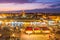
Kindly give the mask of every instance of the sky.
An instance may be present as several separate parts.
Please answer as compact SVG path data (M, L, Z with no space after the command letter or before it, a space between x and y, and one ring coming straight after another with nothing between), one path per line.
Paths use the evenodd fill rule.
M41 10L39 11L44 10L41 12L47 11L45 12L57 12L58 13L59 12L60 14L60 0L0 0L0 11L11 11L24 10ZM49 10L50 11L48 11L48 10Z

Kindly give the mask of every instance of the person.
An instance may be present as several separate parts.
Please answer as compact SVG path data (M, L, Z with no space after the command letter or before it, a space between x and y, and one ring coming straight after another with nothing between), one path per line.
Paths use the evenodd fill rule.
M51 34L49 37L49 39L54 40L55 40L55 34Z
M59 40L59 39L55 37L54 40Z

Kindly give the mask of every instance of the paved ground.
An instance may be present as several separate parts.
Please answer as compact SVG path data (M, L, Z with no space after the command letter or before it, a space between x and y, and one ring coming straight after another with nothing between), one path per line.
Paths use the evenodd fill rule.
M60 40L60 34L56 34L56 36L57 40Z
M20 38L22 40L56 40L54 39L49 38L49 34L33 34L29 35L24 33L21 33ZM59 39L60 40L60 34L57 34L53 35L57 37L55 38L59 38L57 40Z
M30 35L22 33L20 37L21 40L49 40L49 39L48 35L50 34L32 34Z

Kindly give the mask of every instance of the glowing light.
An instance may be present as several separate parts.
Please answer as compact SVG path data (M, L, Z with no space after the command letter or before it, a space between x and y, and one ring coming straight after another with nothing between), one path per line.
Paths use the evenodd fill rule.
M13 32L12 36L15 37L15 34Z
M1 37L3 35L1 34L0 34Z

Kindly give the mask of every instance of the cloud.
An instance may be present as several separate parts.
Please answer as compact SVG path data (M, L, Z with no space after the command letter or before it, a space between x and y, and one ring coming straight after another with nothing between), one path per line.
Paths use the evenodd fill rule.
M56 7L60 6L60 3L56 3L58 4L51 5L51 7Z
M27 3L29 1L27 0L0 0L0 3Z
M60 3L55 3L50 6L50 7L54 9L54 8L57 9L55 8L60 8Z
M42 2L60 2L60 0L0 0L0 3L32 3L37 2L35 3Z
M35 0L32 2L60 2L60 0Z
M28 10L39 9L50 8L48 7L52 4L48 4L38 3L27 3L21 4L9 3L1 3L0 6L0 11L7 11L20 10Z
M58 8L60 8L60 3L59 2L46 2L46 3L42 3L42 2L41 3L0 3L0 11L16 11L16 10L34 10L34 9L39 9L39 10L44 9L45 10L45 9L49 9L50 12L50 9L54 10L53 9L57 9L56 11L58 10ZM32 0L29 1L32 1ZM47 10L46 11L47 11Z

